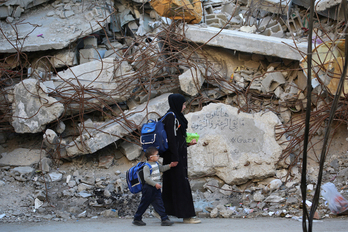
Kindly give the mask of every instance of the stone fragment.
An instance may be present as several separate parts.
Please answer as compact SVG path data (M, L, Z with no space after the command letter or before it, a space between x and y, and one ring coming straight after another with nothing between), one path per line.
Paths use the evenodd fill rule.
M63 176L63 175L62 173L52 172L53 173L49 173L50 179L50 181L54 182L58 182L62 180Z
M93 189L94 187L93 185L89 185L84 183L82 183L78 185L78 187L77 191L80 192L84 192L84 191Z
M110 144L118 140L126 134L131 133L133 129L135 130L136 128L125 128L123 124L113 122L106 122L99 126L98 126L97 130L90 130L87 137L83 140L84 144L82 147L81 142L76 140L69 144L67 151L69 156L74 156L80 154L86 154L93 153ZM149 119L157 119L158 115L164 115L169 108L167 100L169 93L160 96L154 99L150 100L149 104L144 103L126 114L130 116L126 118L136 124L140 124L140 125ZM147 106L148 108L148 112L156 112L157 114L152 113L147 116L149 117L145 119L146 113L143 109Z
M286 200L286 204L289 205L294 204L298 204L298 202L299 202L297 198L293 197L288 197Z
M66 49L59 52L52 57L50 59L52 64L55 68L59 68L67 66L73 66L78 64L77 60L76 55L74 52L67 49Z
M16 180L24 182L30 180L31 176L32 177L34 170L33 168L29 167L16 167L11 170L11 173Z
M273 194L269 196L263 201L270 203L277 203L284 202L285 200L285 198L283 198L276 194Z
M114 156L110 155L103 155L99 156L99 161L98 166L99 168L103 168L107 169L110 168L113 163L114 159Z
M212 218L216 218L219 214L218 208L215 208L211 211L210 216Z
M142 149L141 147L132 143L125 141L120 146L120 151L126 156L128 160L132 160L136 159L141 155Z
M280 72L273 72L271 73L267 73L261 83L262 83L263 87L265 88L266 92L274 91L279 85L285 84L286 81L282 73Z
M182 74L179 77L180 86L182 91L191 96L194 96L199 92L202 85L204 81L204 79L199 68L190 68L190 69L186 71Z
M51 17L55 15L55 12L53 11L49 11L46 15L47 17Z
M55 99L47 95L47 88L41 83L34 79L26 79L21 82L15 86L14 91L14 100L12 104L13 114L12 121L11 123L17 133L36 133L40 132L45 129L45 125L55 120L63 113L64 109L64 105L60 103Z
M251 26L244 26L240 27L240 31L248 33L255 33L257 29L255 25Z
M56 128L57 133L59 133L60 134L64 132L66 127L64 123L62 122L64 121L59 121L59 122Z
M253 200L257 202L262 202L265 198L265 196L260 192L262 191L257 191L253 196Z
M219 214L224 218L230 218L234 212L235 211L233 211L229 209L224 209L219 212Z
M220 103L216 104L211 103L203 108L200 112L190 113L186 115L188 122L188 132L194 132L200 135L198 142L195 146L188 147L188 154L189 176L194 177L201 176L203 172L206 176L215 175L221 179L227 184L241 184L246 182L250 179L257 179L275 175L276 171L276 164L283 150L275 139L274 126L280 124L279 118L272 112L252 114L238 113L238 109L234 107Z
M268 187L270 190L271 191L279 189L282 184L282 181L278 179L273 179L275 180L272 180L268 186Z
M219 191L223 194L223 195L228 196L232 194L232 188L233 190L232 186L225 184L224 184Z
M114 218L118 217L118 211L114 209L110 209L106 210L102 212L101 211L101 215L103 215L105 217L110 217Z
M48 173L50 170L51 169L50 166L52 162L52 160L46 157L45 157L41 159L39 165L40 171L41 169L43 173Z
M86 49L81 49L79 50L80 58L80 64L88 63L88 62L101 59L102 58L97 49L95 48L88 48Z
M6 165L13 166L31 166L39 163L40 162L40 158L42 158L46 156L46 152L44 150L36 149L32 149L18 148L8 153L1 153L2 157L0 160L0 166L8 166Z

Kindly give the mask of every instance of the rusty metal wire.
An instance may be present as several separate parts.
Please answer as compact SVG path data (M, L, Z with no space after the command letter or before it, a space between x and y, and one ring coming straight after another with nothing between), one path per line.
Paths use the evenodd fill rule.
M55 68L51 60L52 56L46 53L37 59L32 59L32 55L21 51L21 47L13 44L17 52L13 54L2 55L0 60L1 74L0 131L14 131L10 123L12 116L12 104L9 98L14 85L27 78L29 66L34 70L31 76L43 81L52 80L53 75L62 84L49 94L65 106L65 112L54 122L46 126L53 129L59 121L76 125L80 122L80 126L73 127L75 131L71 132L67 135L62 135L60 139L68 139L73 140L84 133L89 134L91 130L104 131L99 128L100 124L96 123L92 125L85 123L90 117L94 121L104 122L104 127L117 122L128 132L122 135L109 134L139 145L139 129L141 125L127 119L129 115L127 100L133 100L139 103L147 102L154 96L169 92L181 92L178 76L190 68L201 71L205 81L202 89L196 84L199 93L188 100L187 112L194 111L212 102L225 102L227 96L237 97L231 104L243 112L251 113L269 110L279 115L286 109L292 110L292 120L278 127L277 140L284 136L288 139L284 145L286 146L279 161L285 160L291 156L290 168L298 163L302 149L304 122L304 100L299 99L297 95L286 101L281 101L272 93L261 93L250 88L251 84L262 79L267 72L267 67L261 67L256 71L251 72L251 80L245 88L236 84L231 78L222 75L223 65L213 59L205 49L206 45L198 44L187 40L184 35L185 28L175 21L171 25L161 28L161 32L154 35L138 36L130 30L125 30L122 36L109 36L107 29L101 26L101 34L106 37L108 45L112 46L112 41L118 41L124 45L120 50L113 47L114 52L121 54L114 60L112 68L115 74L122 69L122 63L126 62L132 66L133 72L127 74L126 78L114 79L118 84L117 88L111 89L100 89L92 85L98 83L101 71L89 85L83 84L68 64L63 68ZM325 85L321 83L323 91L313 94L313 111L310 123L311 140L324 127L329 113L330 105L333 99ZM341 97L335 119L338 124L347 123L347 99ZM59 72L64 69L71 72L75 75L73 80L60 79ZM290 67L282 64L276 71L284 71L303 72L298 68L298 64ZM338 22L335 28L330 29L339 35L342 31L343 23ZM54 157L61 158L60 148L65 146L59 142L58 148L53 151ZM45 74L40 74L36 67L41 67ZM17 32L17 39L22 45L25 40L20 40ZM209 90L214 91L217 95L209 95ZM108 65L101 60L102 67ZM1 33L6 37L5 33L0 29ZM283 62L280 58L276 62ZM298 90L304 94L305 90ZM274 60L265 63L270 64ZM312 149L314 144L308 149Z

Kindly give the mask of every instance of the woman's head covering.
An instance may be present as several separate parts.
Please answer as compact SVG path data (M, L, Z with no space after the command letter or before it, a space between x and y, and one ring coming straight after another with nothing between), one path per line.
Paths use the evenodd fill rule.
M181 111L182 111L183 104L187 101L186 100L183 95L179 94L171 94L170 96L169 94L168 100L170 108L169 111L171 111L175 113L176 117L179 121L180 125L180 128L179 128L183 133L184 136L186 136L186 131L188 122L187 120Z

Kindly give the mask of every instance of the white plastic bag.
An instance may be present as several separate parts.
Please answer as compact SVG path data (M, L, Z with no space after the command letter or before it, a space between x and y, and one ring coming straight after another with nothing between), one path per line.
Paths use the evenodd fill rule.
M331 211L335 214L339 214L347 210L348 210L348 202L337 190L334 184L329 182L321 186L321 194L325 199L328 203L328 205Z

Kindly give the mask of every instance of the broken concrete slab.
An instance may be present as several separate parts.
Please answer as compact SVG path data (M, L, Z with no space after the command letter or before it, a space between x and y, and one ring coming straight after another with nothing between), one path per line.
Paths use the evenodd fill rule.
M274 91L279 85L285 84L286 81L282 73L280 72L270 72L272 73L267 73L265 74L265 78L261 81L262 85L264 88L266 92Z
M130 159L130 161L138 158L141 154L142 150L141 146L137 146L136 144L131 143L127 141L124 141L120 146L120 151L126 156L129 161Z
M105 59L93 61L76 66L64 71L58 72L58 75L52 78L58 91L65 97L69 98L76 95L76 91L82 88L84 89L84 95L82 96L84 100L90 104L85 104L85 109L89 109L96 106L92 104L100 104L96 96L101 96L106 103L112 103L126 101L129 95L129 91L133 88L137 79L131 78L135 71L132 71L132 67L125 61L120 63L114 62L114 58L105 58ZM80 108L80 102L71 102L69 106L72 111L74 112ZM88 89L93 89L93 91L89 93ZM122 88L122 92L117 90ZM98 92L94 91L98 89Z
M37 9L21 15L20 24L15 24L16 31L8 24L3 24L2 29L9 40L8 42L4 37L0 39L1 46L0 49L0 53L10 53L17 52L16 48L11 44L17 44L19 50L23 52L47 50L52 49L61 49L67 47L70 43L90 34L94 32L102 29L98 22L99 20L102 26L110 21L108 17L109 13L107 10L101 10L101 8L105 8L104 2L99 6L94 0L87 0L82 3L70 3L74 15L70 14L69 20L64 9L64 4L49 5L45 7ZM47 15L50 11L61 12L62 19L58 14L47 18ZM112 13L113 1L109 0L107 2ZM87 20L85 19L86 15L90 15L91 19ZM16 42L17 38L17 33L20 40ZM94 8L90 8L91 4L95 6Z
M200 135L197 145L188 147L189 176L193 177L202 175L209 176L217 176L223 180L226 184L241 184L255 178L262 178L275 175L276 171L276 165L282 152L282 149L275 139L275 132L274 127L280 123L279 118L272 112L253 114L239 113L237 108L220 103L206 105L200 112L190 113L186 115L188 122L188 132L194 132Z
M205 43L210 40L207 44L213 46L221 47L234 50L257 54L272 56L294 60L302 60L301 52L306 53L307 51L307 43L297 43L296 45L299 51L291 47L294 47L294 41L290 39L279 38L270 36L266 36L255 34L251 34L233 30L223 30L220 32L221 29L210 27L206 28L200 27L196 25L187 25L187 29L185 32L186 38L197 43ZM219 33L218 37L216 35Z
M66 149L68 157L73 157L77 155L91 154L116 141L123 137L124 135L128 134L137 129L137 128L131 126L126 124L124 120L119 117L114 120L111 120L102 124L94 129L85 129L88 131L80 136L75 140L68 145ZM149 101L149 103L147 106L147 102L140 105L133 110L128 112L124 112L126 116L127 121L131 121L135 125L140 125L149 119L157 119L160 115L164 115L169 108L168 101L167 97L171 94L169 93L160 96ZM146 113L149 113L148 118L146 118Z
M8 153L1 153L2 157L0 160L0 166L30 166L39 163L41 158L43 158L46 156L46 152L44 150L38 149L32 149L18 148Z
M65 49L61 51L60 51L52 57L50 59L53 66L53 67L58 68L64 67L67 66L73 66L78 64L77 62L77 58L75 52L69 50L69 49Z
M281 14L286 15L286 14L288 10L288 2L284 1L274 0L248 0L248 6L257 6L258 9L260 9L277 14Z
M0 18L5 18L11 15L12 15L15 17L19 17L22 12L26 9L32 8L32 7L40 5L46 2L51 1L49 0L8 0L0 4Z
M64 110L64 105L56 100L56 99L48 96L46 86L34 79L26 79L21 82L15 86L14 91L14 99L12 104L13 114L11 123L17 133L37 133L43 131L48 123L58 119Z
M199 68L196 68L192 67L179 76L179 79L181 90L187 94L191 96L194 96L199 93L201 87L204 81L204 77L203 77L201 72Z

